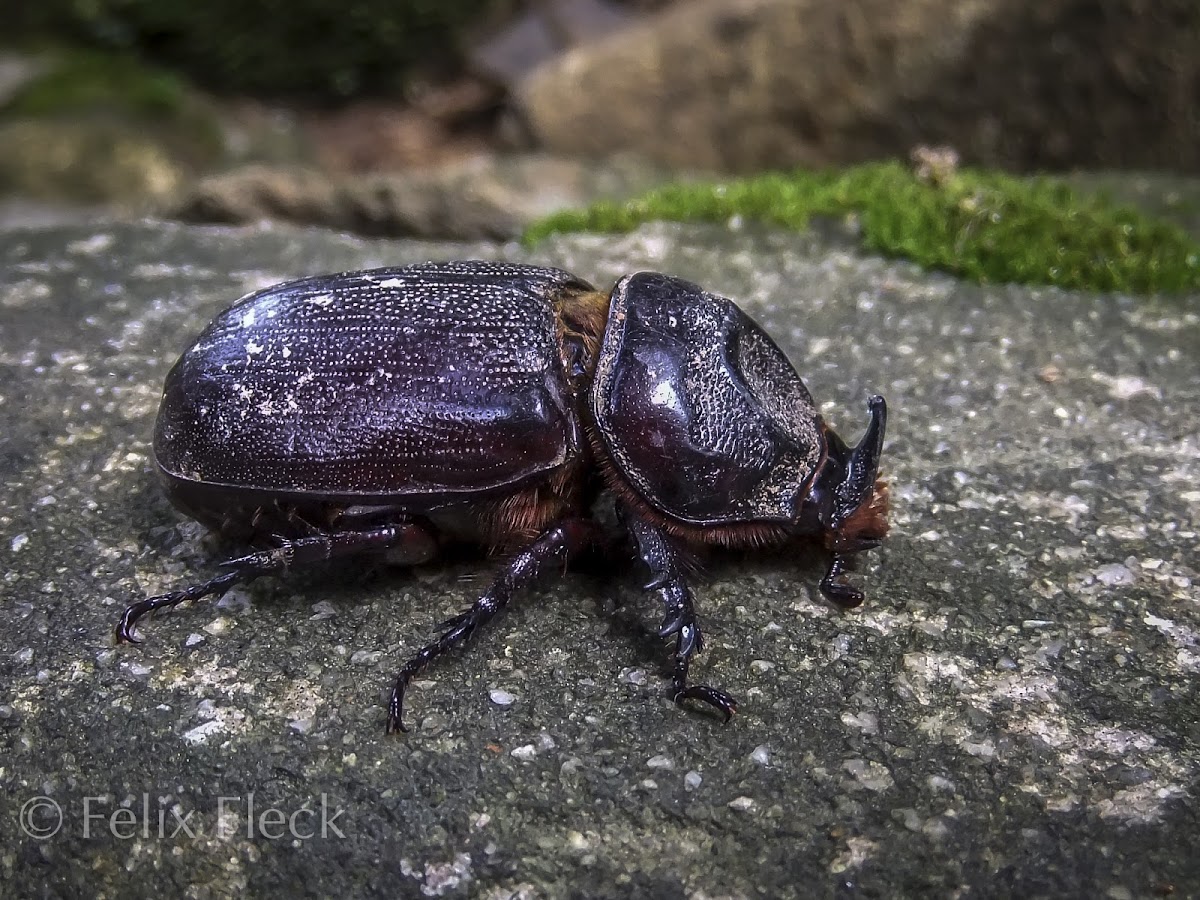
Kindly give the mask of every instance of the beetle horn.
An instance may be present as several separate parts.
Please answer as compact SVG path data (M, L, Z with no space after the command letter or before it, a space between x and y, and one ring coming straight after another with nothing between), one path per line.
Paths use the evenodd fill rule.
M886 431L887 407L884 398L875 394L867 401L871 418L865 433L849 455L844 478L836 490L836 519L839 526L858 511L861 506L871 500L874 493L878 467Z
M886 484L877 480L879 462L886 429L887 408L883 397L876 395L868 400L870 421L864 435L851 451L840 441L830 441L831 453L837 453L845 460L842 480L835 486L833 518L827 537L828 545L833 552L828 569L820 584L821 593L843 608L853 608L862 602L863 594L859 589L842 581L851 555L878 546L888 529L887 517L888 495Z

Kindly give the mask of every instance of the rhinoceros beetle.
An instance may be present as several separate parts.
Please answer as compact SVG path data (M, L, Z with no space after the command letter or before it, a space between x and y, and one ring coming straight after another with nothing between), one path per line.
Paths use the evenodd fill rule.
M218 316L183 354L167 376L152 445L157 469L172 504L208 527L261 549L225 563L223 572L205 583L130 604L116 628L117 640L135 641L134 624L147 612L222 593L237 583L335 558L373 554L404 565L428 561L448 542L467 540L513 554L494 584L400 670L389 702L387 731L403 730L403 699L412 677L481 628L546 569L561 569L599 537L592 509L602 491L609 491L666 610L658 634L675 637L672 695L675 702L700 701L730 717L737 704L724 690L688 682L689 663L703 645L687 574L693 553L704 545L754 548L816 537L831 555L820 591L839 607L855 607L864 597L842 574L851 555L878 545L887 531L888 493L876 473L887 421L884 398L870 397L868 430L850 449L818 414L803 381L768 335L734 303L678 278L646 271L624 277L606 294L563 270L470 260L309 277L247 295Z

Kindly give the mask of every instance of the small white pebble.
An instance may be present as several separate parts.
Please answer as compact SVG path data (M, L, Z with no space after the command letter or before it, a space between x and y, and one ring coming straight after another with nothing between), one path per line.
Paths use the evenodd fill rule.
M760 745L754 749L750 757L752 761L761 766L769 766L771 763L771 754L769 748L765 745Z
M577 831L571 830L567 836L567 846L572 850L580 852L590 849L590 844L584 835Z
M852 714L844 712L841 716L841 720L844 724L858 728L866 734L874 735L878 733L878 718L874 713L864 711Z
M753 810L756 804L753 798L745 796L741 796L736 798L728 803L729 808L739 811L748 811Z
M536 748L531 744L526 744L513 749L510 753L511 756L522 761L532 761L536 756Z
M24 532L13 537L11 543L11 551L15 553L20 551L28 544L29 540L28 536Z
M684 783L688 790L696 790L701 784L703 779L700 773L694 770L690 770L684 777Z
M1137 376L1121 376L1113 377L1103 373L1093 373L1093 380L1107 385L1111 396L1118 399L1127 400L1143 394L1161 399L1162 394L1161 389Z
M213 720L204 723L184 733L182 737L185 743L192 745L204 744L213 735L223 730L224 726L219 721Z
M664 755L657 755L650 758L647 762L647 766L653 769L661 769L668 770L674 768L674 762L668 757Z
M322 600L312 605L313 614L309 619L317 621L326 620L335 617L337 613L332 603L326 600Z
M130 662L128 663L122 663L121 666L127 673L136 678L144 678L152 673L152 669L142 663Z
M489 692L489 699L496 705L502 707L508 707L514 704L516 699L515 695L505 690L496 689Z
M1135 574L1125 565L1118 563L1113 563L1100 566L1092 572L1099 581L1107 586L1114 586L1135 583Z
M906 829L913 832L917 832L921 830L923 823L919 815L915 809L909 808L903 808L893 811L894 815L898 814Z

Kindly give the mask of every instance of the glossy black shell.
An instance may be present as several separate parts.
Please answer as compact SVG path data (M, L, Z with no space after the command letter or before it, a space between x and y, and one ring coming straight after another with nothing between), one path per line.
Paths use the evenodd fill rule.
M618 473L652 507L677 520L704 526L748 521L793 522L798 519L810 479L823 453L818 418L810 394L786 357L760 327L731 302L678 278L646 272L624 277L613 290L607 325L591 391L592 412L600 437Z
M239 492L350 501L362 498L408 502L422 496L443 499L513 486L542 476L578 453L581 441L578 418L560 359L551 297L590 286L561 270L483 262L456 262L388 268L297 280L246 296L215 319L178 361L167 377L154 438L155 459L169 486L182 490L228 486Z

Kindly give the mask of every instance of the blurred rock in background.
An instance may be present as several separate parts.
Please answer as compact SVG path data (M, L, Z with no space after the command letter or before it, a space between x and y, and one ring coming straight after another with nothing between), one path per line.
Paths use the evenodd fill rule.
M903 154L918 143L953 145L966 162L1022 170L1080 167L1200 169L1200 6L1190 0L1113 0L1100 4L1081 0L703 0L680 5L621 34L569 51L528 76L515 90L515 104L536 143L555 152L601 156L617 148L639 152L670 165L743 171L794 165L829 165Z
M0 195L235 221L277 216L378 233L511 236L536 212L635 190L675 172L742 172L906 156L917 145L953 146L964 163L1018 171L1088 169L1200 171L1200 9L1194 0L823 0L366 0L337 5L325 2L117 0L20 0L9 15L0 53Z

